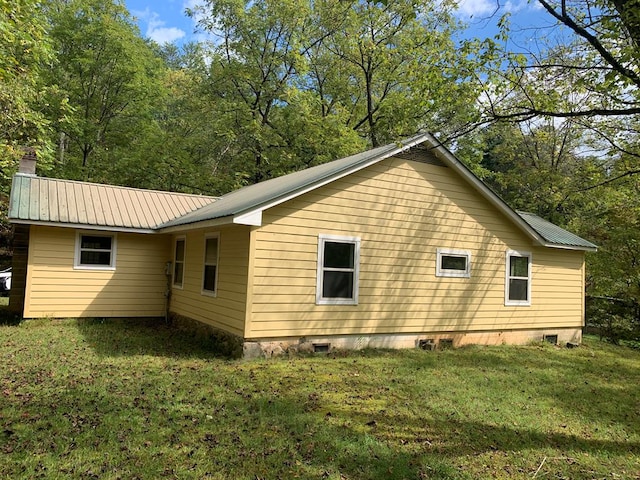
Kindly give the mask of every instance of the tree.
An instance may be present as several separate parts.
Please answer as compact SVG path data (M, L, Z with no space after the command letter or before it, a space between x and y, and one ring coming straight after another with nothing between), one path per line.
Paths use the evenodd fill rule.
M501 81L488 83L485 94L488 118L513 121L528 120L541 116L571 118L592 131L592 141L598 141L601 149L611 150L612 154L640 157L640 142L638 137L640 113L640 54L638 28L640 19L637 0L538 0L539 4L556 20L555 36L546 31L538 31L535 44L544 46L538 51L504 52L508 62ZM559 39L555 44L549 43L548 38ZM640 171L634 167L629 173L634 174Z
M12 231L7 219L8 199L12 176L16 172L19 160L25 152L24 147L34 148L39 159L39 171L46 171L51 159L50 128L50 121L42 112L43 99L54 87L45 84L42 79L42 68L53 59L51 46L47 34L47 25L46 18L38 8L39 1L31 0L0 0L0 251L4 252L10 245Z
M195 44L187 44L181 50L171 45L157 46L158 54L165 62L160 93L154 102L153 121L141 123L127 150L120 149L114 167L115 175L124 184L144 188L220 195L237 187L234 174L224 160L233 155L227 153L234 148L232 140L218 134L224 127L216 113L216 101L208 90L208 73L202 46Z
M290 98L296 94L292 79L306 68L304 53L310 38L309 31L312 27L308 5L286 0L247 2L240 0L208 1L202 8L201 27L219 37L218 44L211 47L210 89L216 104L215 118L223 120L218 135L231 139L234 147L228 152L233 154L226 163L233 164L244 181L257 182L281 172L288 155L284 153L288 148L286 135L287 127L282 125L287 116L280 113L289 108Z
M46 29L47 25L46 18L38 8L36 0L0 0L0 112L0 170L2 174L2 193L8 193L8 181L15 170L17 159L22 157L22 147L35 147L40 157L44 160L48 159L49 147L47 141L49 122L38 105L48 88L43 82L41 76L43 66L52 60L52 51Z
M471 158L471 163L479 163L480 176L512 207L537 214L557 224L566 226L571 217L579 213L578 208L583 189L594 177L594 168L596 173L603 171L603 166L600 160L590 155L583 147L583 129L570 120L560 121L548 118L516 124L505 122L493 124L481 130L478 138L480 145L475 148L476 159ZM462 158L469 162L467 141L461 142Z
M105 0L50 0L47 10L52 25L50 34L56 54L56 61L48 73L50 82L60 84L60 95L50 99L51 108L49 114L55 121L58 145L57 171L63 176L101 181L114 181L107 173L113 162L112 151L119 147L126 149L135 137L141 121L145 123L152 121L151 107L153 98L159 90L159 72L162 65L150 45L141 39L138 31L126 9L119 1ZM72 114L62 116L54 108L66 101L72 109Z
M200 10L200 27L219 37L211 49L211 90L217 98L218 116L229 127L226 135L234 137L247 180L253 182L312 164L321 159L335 158L361 149L366 142L373 147L423 129L437 127L445 135L454 135L467 128L475 112L473 105L477 95L476 68L493 58L491 49L477 41L456 45L452 37L457 28L447 4L424 1L416 2L405 0L387 3L329 0L321 2L298 2L290 0L225 0L207 2ZM471 59L473 52L484 56L480 59Z
M348 125L369 141L373 147L426 128L441 135L444 141L468 128L476 112L473 106L478 94L476 76L495 60L490 55L492 45L478 42L464 42L456 44L454 37L461 27L454 20L452 13L453 4L448 2L416 1L401 1L380 3L371 1L324 2L319 14L326 37L319 47L309 51L311 68L307 77L309 87L321 97L323 113L340 106L349 112Z

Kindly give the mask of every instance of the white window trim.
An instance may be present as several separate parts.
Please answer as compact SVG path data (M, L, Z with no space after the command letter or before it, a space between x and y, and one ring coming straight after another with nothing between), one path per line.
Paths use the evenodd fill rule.
M74 258L74 269L81 270L91 270L114 271L116 267L117 239L117 233L106 233L99 231L76 231L76 238ZM82 236L111 237L111 254L110 258L111 260L110 265L101 265L81 264L81 242Z
M320 234L318 238L317 282L316 287L316 305L358 305L359 279L360 249L360 245L361 241L360 237L332 235L326 234ZM355 245L354 252L354 263L353 298L348 299L336 298L326 298L322 297L323 285L324 245L326 241L346 243L351 243Z
M186 236L182 235L174 238L173 247L173 261L171 274L172 288L183 290L184 286L184 281L186 261ZM178 241L184 241L184 257L182 261L183 268L182 269L182 283L179 284L175 283L175 267L178 262L176 261L177 245Z
M522 251L507 250L505 258L505 306L530 306L531 304L532 271L532 252ZM528 276L526 277L527 283L527 300L509 300L509 286L511 278L518 279L525 279L525 277L510 277L510 256L521 257L528 257Z
M203 263L201 285L201 294L206 296L215 297L217 296L218 286L219 265L220 251L220 235L217 231L216 233L211 233L205 234L204 238L203 259ZM206 264L205 262L206 258L206 239L217 238L218 242L217 249L215 281L214 280L215 288L213 291L204 289L205 268Z
M437 248L436 271L436 277L470 278L471 264L471 252L468 250ZM441 268L441 262L442 256L447 256L466 257L466 268L464 271L460 270L446 269Z

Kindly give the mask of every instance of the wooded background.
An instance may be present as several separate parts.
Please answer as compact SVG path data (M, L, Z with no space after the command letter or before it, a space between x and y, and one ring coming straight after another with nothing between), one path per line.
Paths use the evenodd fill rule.
M587 294L596 300L594 320L610 327L611 338L638 338L640 283L640 0L538 0L556 26L529 32L532 48L516 47L508 15L500 19L498 35L491 38L469 38L451 0L253 0L208 0L192 13L210 41L183 45L159 45L143 37L123 3L116 0L0 0L0 186L2 246L10 253L11 229L6 219L10 181L25 146L37 149L39 175L154 189L220 195L237 188L384 144L428 129L514 208L533 212L598 244L600 252L587 255Z

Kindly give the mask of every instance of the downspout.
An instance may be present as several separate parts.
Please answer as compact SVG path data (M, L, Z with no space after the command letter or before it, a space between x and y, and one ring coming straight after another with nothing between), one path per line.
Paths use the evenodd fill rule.
M165 266L166 288L164 295L165 301L164 316L166 324L169 324L169 313L171 294L172 265L172 261L167 261Z

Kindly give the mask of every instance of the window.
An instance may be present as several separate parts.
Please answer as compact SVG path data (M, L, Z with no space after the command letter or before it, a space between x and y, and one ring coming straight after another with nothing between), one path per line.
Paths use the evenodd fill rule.
M217 288L217 272L219 249L219 238L218 234L213 234L205 236L204 265L203 280L202 293L205 294L215 295Z
M93 233L88 233L78 232L76 239L76 250L75 255L74 268L85 269L94 269L111 270L115 269L116 243L116 239L115 234L108 235Z
M185 256L186 240L183 236L182 238L177 238L175 242L174 262L173 275L173 286L176 287L182 288L183 284L184 270Z
M516 306L520 305L527 306L531 304L531 253L527 252L508 251L506 255L506 270L505 293L505 305L512 306Z
M358 284L360 239L355 237L348 237L328 235L320 235L318 247L318 263L316 297L316 304L339 304L356 305L358 301Z
M464 250L442 249L437 249L436 277L458 277L469 278L470 276L471 260L471 255L470 251Z

